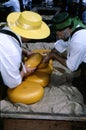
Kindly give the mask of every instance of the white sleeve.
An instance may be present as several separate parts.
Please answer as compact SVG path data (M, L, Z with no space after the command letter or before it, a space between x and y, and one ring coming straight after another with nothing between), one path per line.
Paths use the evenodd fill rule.
M57 50L61 53L65 51L67 47L67 42L65 42L62 40L58 40L56 43L55 41L54 48Z
M3 79L4 82L6 86L10 87L8 88L13 88L20 84L22 82L22 78L20 74L18 63L17 61L18 61L17 57L13 56L15 57L11 56L13 57L7 57L9 56L5 57L0 57L1 67L1 72Z
M83 46L79 46L79 44L77 47L75 46L71 49L69 55L68 54L66 63L68 67L71 71L76 71L81 63L84 61L85 54L86 52L86 48L84 47L83 49ZM76 44L75 43L75 45L76 45Z

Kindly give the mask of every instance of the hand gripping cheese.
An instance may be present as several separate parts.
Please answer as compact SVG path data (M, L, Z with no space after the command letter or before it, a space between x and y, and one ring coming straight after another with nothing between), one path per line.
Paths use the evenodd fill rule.
M7 92L8 98L11 102L16 103L17 103L32 104L37 102L42 99L42 98L44 94L44 90L42 86L40 84L32 82L28 81L30 82L24 81L22 83L15 88L12 89L8 88Z
M34 68L38 66L41 62L43 57L42 56L40 53L35 53L31 55L29 59L25 62L26 66L30 68Z
M50 60L49 63L40 63L37 68L39 70L40 69L44 69L41 71L48 72L49 72L49 74L52 72L53 68L52 60ZM48 55L46 54L50 52L50 50L48 49L36 49L32 50L33 52L38 53L39 53L43 56Z

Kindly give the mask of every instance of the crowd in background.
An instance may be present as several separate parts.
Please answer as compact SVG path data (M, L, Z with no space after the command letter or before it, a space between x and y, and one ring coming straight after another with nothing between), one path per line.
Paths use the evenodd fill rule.
M65 0L64 1L60 0L36 0L38 1L34 0L2 0L0 3L4 6L11 9L11 11L18 11L16 12L26 10L32 10L30 9L34 6L39 6L37 5L42 6L61 6L62 8L63 9L66 5L67 1Z
M65 1L61 0L36 0L38 1L34 0L1 0L0 3L0 14L2 14L8 16L6 15L10 13L9 12L17 11L18 12L25 10L30 10L34 7L39 6L44 6L44 7L46 6L50 8L51 7L61 7L62 11L66 11L71 15L77 15L81 18L79 19L82 19L82 11L84 16L85 15L86 17L85 12L86 14L86 0L63 0ZM4 17L5 17L4 15L3 18ZM3 20L5 18L2 19ZM0 20L1 21L1 18Z

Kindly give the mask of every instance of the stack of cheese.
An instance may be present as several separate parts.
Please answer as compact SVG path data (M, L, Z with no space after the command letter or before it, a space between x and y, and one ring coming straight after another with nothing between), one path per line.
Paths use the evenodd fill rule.
M18 103L31 104L36 102L42 99L42 98L44 94L44 87L45 87L49 84L50 78L50 74L52 73L53 69L52 60L49 61L49 63L41 63L43 58L43 55L50 50L33 50L33 52L35 52L26 62L27 67L32 68L37 67L36 71L32 74L25 78L25 80L19 85L13 89L8 88L7 95L8 93L8 99L14 103Z

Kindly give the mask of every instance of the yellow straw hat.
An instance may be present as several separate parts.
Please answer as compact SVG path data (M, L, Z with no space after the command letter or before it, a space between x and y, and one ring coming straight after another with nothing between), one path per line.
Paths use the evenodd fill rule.
M42 21L42 17L37 13L30 11L25 11L21 12L14 12L9 14L7 18L8 25L12 31L16 33L25 38L34 39L42 39L48 37L50 34L50 30L47 24Z

